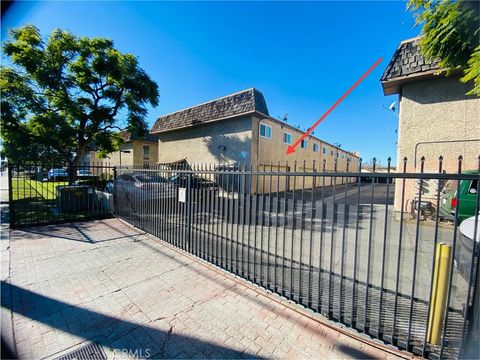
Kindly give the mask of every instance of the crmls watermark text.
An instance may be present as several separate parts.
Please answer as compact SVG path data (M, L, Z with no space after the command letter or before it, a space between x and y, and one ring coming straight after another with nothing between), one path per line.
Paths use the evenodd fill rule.
M114 355L120 357L139 359L144 358L142 359L147 359L151 357L151 352L149 348L145 348L147 349L113 349L113 351Z

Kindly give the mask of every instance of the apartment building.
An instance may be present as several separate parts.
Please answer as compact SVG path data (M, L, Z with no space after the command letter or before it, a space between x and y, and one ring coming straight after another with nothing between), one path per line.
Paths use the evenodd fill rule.
M251 164L254 169L266 167L286 171L293 171L296 162L297 170L302 170L304 160L306 171L313 171L312 164L315 159L317 171L321 171L325 160L326 171L334 171L335 161L338 172L345 172L348 166L349 170L358 170L359 158L357 153L347 151L324 141L314 136L308 136L296 149L294 153L287 155L286 151L288 146L294 143L305 133L301 130L270 116L265 99L260 91L252 88L159 117L152 128L150 133L158 137L158 162L164 164L185 161L190 164L206 163L239 164ZM289 184L281 183L280 189L290 188L296 184ZM311 186L311 178L308 178L305 186ZM271 185L276 189L276 183Z
M124 143L119 150L108 154L105 158L100 158L95 150L93 149L87 152L85 156L85 162L90 163L93 165L97 163L109 164L111 166L134 168L147 168L158 162L158 141L155 135L149 134L144 137L140 137L125 130L121 134L124 140Z

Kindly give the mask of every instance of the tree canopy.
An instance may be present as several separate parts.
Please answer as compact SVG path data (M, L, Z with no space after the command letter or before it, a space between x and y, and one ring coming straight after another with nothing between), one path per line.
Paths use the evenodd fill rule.
M1 66L0 73L1 105L1 133L7 158L20 159L33 152L32 156L42 154L53 154L62 158L72 166L78 164L89 145L93 144L100 152L107 153L117 149L122 140L119 134L120 130L126 129L141 136L147 133L147 124L145 120L148 105L157 106L159 95L157 85L139 65L138 60L134 55L122 53L114 48L112 40L101 38L78 37L67 31L56 29L47 38L43 38L36 26L28 25L11 31L11 39L3 45L4 54L9 58L10 66Z
M480 32L479 1L429 0L410 0L408 4L409 10L415 13L417 25L422 25L423 38L419 41L423 53L428 60L439 59L439 66L449 72L459 70L463 72L462 82L472 81L473 87L467 94L480 95L480 46L479 42Z

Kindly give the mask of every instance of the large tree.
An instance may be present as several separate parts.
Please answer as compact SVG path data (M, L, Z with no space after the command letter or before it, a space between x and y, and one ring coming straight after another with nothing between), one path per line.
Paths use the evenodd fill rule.
M9 66L2 66L0 70L1 110L1 133L6 154L12 157L30 152L34 149L41 149L41 155L50 153L60 156L68 163L70 168L78 165L88 146L93 143L100 152L110 152L117 149L120 141L119 130L126 129L140 135L147 134L147 124L145 120L148 105L156 106L158 102L158 86L139 65L135 55L122 53L114 48L112 40L101 38L78 37L67 31L56 29L47 38L43 38L36 26L28 25L11 31L11 39L3 45L4 54L9 58Z
M472 81L473 87L467 94L480 95L480 19L479 14L480 4L478 0L473 1L451 0L410 0L408 4L409 10L415 13L417 25L421 25L423 37L419 42L423 53L428 60L439 59L440 67L450 72L459 70L463 72L462 82Z

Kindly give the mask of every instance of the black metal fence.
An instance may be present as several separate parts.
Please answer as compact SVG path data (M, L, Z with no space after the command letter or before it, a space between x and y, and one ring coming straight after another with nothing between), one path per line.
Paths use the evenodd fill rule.
M55 164L9 164L8 169L9 197L9 217L11 227L18 227L78 220L84 220L112 216L113 208L113 188L114 168L104 164L83 164L73 167Z
M470 331L475 326L474 298L479 296L474 285L478 270L478 231L479 193L479 171L462 172L460 159L458 173L444 174L440 158L438 172L424 173L423 160L421 173L406 173L407 163L405 159L403 171L378 173L350 172L346 173L326 172L314 164L308 172L304 164L264 165L254 168L244 165L222 165L158 166L154 169L118 169L115 184L115 212L118 217L155 236L229 271L324 315L398 347L423 356L447 358L459 358L469 336L478 336L478 332ZM429 340L428 327L432 306L435 265L435 250L438 243L451 244L452 253L446 290L444 318L441 322L441 342L435 343ZM471 230L461 233L459 224L463 221L473 223Z

